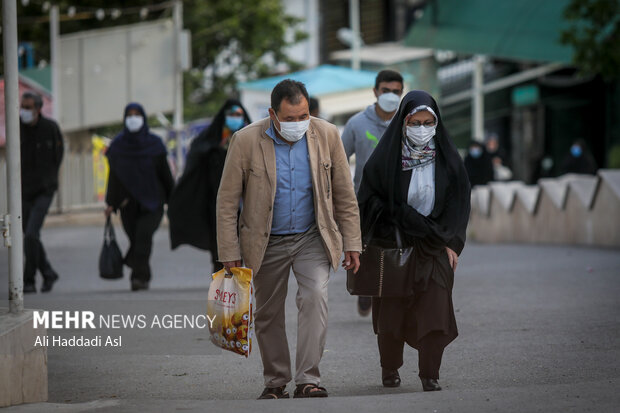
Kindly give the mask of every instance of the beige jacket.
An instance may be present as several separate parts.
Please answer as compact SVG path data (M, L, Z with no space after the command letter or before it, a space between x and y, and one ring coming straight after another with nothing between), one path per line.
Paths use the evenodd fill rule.
M249 125L236 133L231 137L217 199L216 215L217 219L217 236L219 261L226 262L243 259L246 266L257 272L260 268L268 242L271 229L276 188L276 163L274 142L266 133L270 126L270 119L266 118ZM358 206L353 187L349 165L337 128L324 120L312 117L307 134L307 139L313 186L315 217L317 227L322 237L326 252L335 270L344 251L361 251L362 247ZM241 213L238 220L238 211L241 206Z

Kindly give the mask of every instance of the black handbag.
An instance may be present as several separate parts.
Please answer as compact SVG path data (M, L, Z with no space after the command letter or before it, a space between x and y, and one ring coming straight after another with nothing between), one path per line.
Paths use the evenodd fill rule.
M368 242L364 243L363 250L360 256L360 266L358 271L355 275L352 270L347 270L347 289L351 295L381 297L404 297L413 295L413 270L414 250L413 246L403 247L400 231L395 225L395 238L396 242L392 241L377 239L373 237L376 220L368 233Z
M118 279L123 277L123 257L115 238L114 226L112 224L110 215L106 220L104 231L104 241L99 258L99 269L100 277L106 279Z

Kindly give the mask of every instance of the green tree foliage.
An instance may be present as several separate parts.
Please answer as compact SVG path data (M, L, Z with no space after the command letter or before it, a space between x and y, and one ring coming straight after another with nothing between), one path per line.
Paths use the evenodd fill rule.
M571 23L570 27L561 33L561 42L573 46L575 51L574 62L584 74L601 74L606 80L620 79L620 0L571 0L564 11L564 17Z
M193 69L184 75L185 116L189 119L213 115L228 97L236 95L237 82L253 79L285 70L294 70L300 67L299 63L290 60L285 53L286 48L305 38L306 34L296 28L301 20L285 14L282 0L183 0L184 27L192 33L192 44ZM144 20L136 13L141 7L161 4L164 0L78 0L60 0L52 3L58 4L61 14L65 16L61 22L61 34L136 23L141 21L171 17L173 9L152 10ZM44 0L29 0L25 6L18 0L18 40L33 42L35 49L35 61L49 61L49 24L46 11L42 7ZM102 21L91 16L99 8L104 8L108 13ZM114 19L109 12L115 8L132 12L122 13ZM76 6L76 15L71 19L66 16L70 6Z

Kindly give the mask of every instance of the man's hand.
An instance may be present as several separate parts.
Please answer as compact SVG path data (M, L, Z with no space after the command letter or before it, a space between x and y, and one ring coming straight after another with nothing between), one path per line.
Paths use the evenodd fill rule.
M222 262L223 265L226 270L227 274L228 273L232 272L229 270L234 267L241 267L242 264L240 259L236 261Z
M455 271L458 263L458 256L453 250L448 247L446 247L446 251L448 256L450 265L453 270L454 271Z
M345 270L348 270L353 269L353 273L356 274L360 266L360 262L359 259L360 253L356 251L346 251L344 259L342 265Z
M104 214L107 219L111 214L112 213L114 208L111 206L107 206L105 210L104 209Z

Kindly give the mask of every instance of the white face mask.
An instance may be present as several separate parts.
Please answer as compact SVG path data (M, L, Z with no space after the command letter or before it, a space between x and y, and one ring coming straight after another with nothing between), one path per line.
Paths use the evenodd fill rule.
M378 98L378 104L380 108L384 111L389 113L393 112L397 110L400 102L400 97L394 93L385 93L381 94Z
M28 124L32 123L34 119L34 113L32 110L26 109L20 109L20 117L23 123Z
M296 122L284 122L280 121L276 114L276 118L280 124L280 128L279 133L283 138L290 142L296 142L302 139L309 127L310 119L302 121Z
M144 120L142 116L136 115L130 115L132 116L127 116L125 120L125 125L130 132L135 132L139 131L142 127L144 123Z
M426 127L422 125L418 126L406 126L406 133L408 141L414 146L423 146L427 144L436 133L436 125L430 127Z

